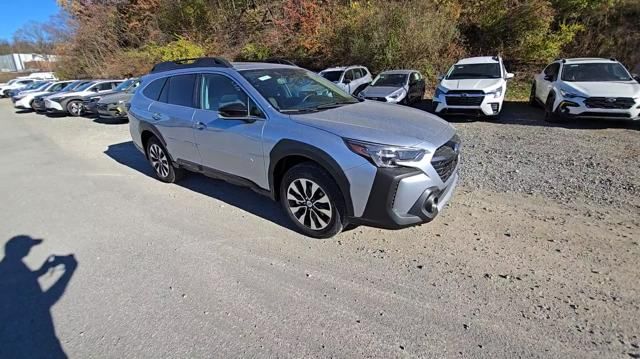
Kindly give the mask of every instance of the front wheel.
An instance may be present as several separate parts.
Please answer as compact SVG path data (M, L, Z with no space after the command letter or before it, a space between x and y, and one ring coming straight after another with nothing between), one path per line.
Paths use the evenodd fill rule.
M545 104L545 121L549 122L550 123L555 123L560 122L561 119L559 114L553 108L555 100L555 95L551 94L548 98Z
M305 235L315 238L329 238L341 232L344 226L344 201L341 193L336 183L326 171L314 163L309 162L294 166L286 172L280 186L280 202L285 212L297 229Z
M68 112L71 116L77 117L81 115L82 111L82 105L81 101L73 100L68 103L66 107Z

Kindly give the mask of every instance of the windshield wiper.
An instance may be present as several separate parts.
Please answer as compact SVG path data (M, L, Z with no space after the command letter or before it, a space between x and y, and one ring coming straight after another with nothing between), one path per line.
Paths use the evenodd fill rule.
M314 108L302 108L300 109L285 109L279 110L279 112L284 113L307 113L318 112L318 110Z
M335 108L340 107L346 105L357 103L358 102L344 101L343 102L339 102L323 104L319 105L315 107L316 110L327 109Z

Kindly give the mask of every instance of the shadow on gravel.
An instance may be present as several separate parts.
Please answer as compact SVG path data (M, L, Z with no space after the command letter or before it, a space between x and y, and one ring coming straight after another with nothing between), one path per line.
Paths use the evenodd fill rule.
M502 113L499 120L488 119L481 117L447 116L442 117L450 122L485 122L516 125L546 127L555 127L571 129L605 129L610 128L633 129L640 129L640 123L631 121L612 120L604 119L571 119L556 123L549 123L544 120L544 112L542 108L536 108L532 107L526 102L505 101ZM432 100L424 100L412 106L423 111L431 112Z
M120 125L127 124L129 120L125 119L109 119L97 117L96 117L92 119L94 123L102 125Z
M283 227L293 230L295 230L277 203L264 196L257 193L247 188L230 184L221 180L214 179L195 173L189 173L187 176L175 184L190 190L219 200L228 204L265 219ZM117 162L150 177L156 178L154 172L142 153L139 152L132 141L110 145L104 153Z
M42 239L37 239L24 235L12 237L5 245L5 252L0 264L0 358L67 358L56 334L50 309L63 295L78 264L73 255L59 256L50 256L47 260L39 269L33 271L22 261L28 255L32 247L41 243ZM60 270L64 271L58 278L46 291L41 288L38 279L46 275L50 275Z
M15 114L21 114L32 113L33 111L34 110L24 109L17 109L16 111L15 109Z

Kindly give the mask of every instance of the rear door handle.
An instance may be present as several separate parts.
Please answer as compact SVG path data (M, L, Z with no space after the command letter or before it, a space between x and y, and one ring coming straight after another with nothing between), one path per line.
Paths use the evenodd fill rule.
M207 127L205 123L201 122L196 122L195 124L195 128L199 130L202 130L206 128Z

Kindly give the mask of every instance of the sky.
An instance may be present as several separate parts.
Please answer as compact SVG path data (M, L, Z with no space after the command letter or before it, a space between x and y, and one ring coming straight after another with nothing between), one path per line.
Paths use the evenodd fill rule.
M52 15L56 14L59 10L55 0L0 0L2 4L0 14L0 39L5 39L10 40L16 30L29 21L46 21Z

